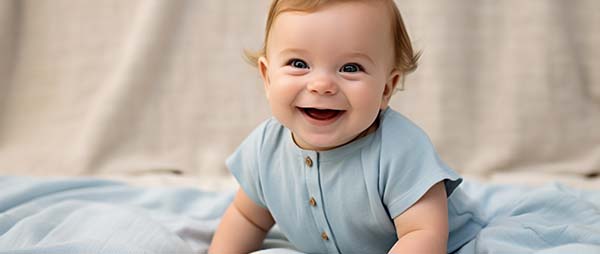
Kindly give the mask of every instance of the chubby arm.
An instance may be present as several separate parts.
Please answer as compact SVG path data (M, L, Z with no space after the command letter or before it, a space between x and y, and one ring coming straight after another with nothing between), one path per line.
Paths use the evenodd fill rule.
M216 231L209 248L209 253L248 253L259 249L269 229L274 225L274 221L269 211L266 209L257 205L246 195L244 191L240 188L237 193L232 204L229 206L224 215L221 222Z
M410 208L400 215L394 218L394 222L399 241L392 247L389 253L447 253L448 229L447 198L445 188L443 182L438 182L428 190L422 198Z

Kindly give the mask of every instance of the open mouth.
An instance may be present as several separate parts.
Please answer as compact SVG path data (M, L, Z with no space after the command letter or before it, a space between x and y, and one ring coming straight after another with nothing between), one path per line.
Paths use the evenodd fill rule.
M342 110L328 109L306 108L300 108L299 106L299 110L303 112L304 114L312 119L319 121L326 121L335 119L341 115L346 111Z

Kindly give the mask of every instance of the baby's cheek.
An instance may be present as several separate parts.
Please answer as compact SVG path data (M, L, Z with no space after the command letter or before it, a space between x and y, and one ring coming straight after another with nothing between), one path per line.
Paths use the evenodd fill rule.
M374 91L374 89L364 89L364 90L353 93L351 100L356 106L362 109L369 110L373 110L374 108L378 108L382 98L382 96Z

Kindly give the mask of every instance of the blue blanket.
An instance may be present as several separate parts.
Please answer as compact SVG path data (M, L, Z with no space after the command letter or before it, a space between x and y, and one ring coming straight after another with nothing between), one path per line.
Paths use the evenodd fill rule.
M62 179L41 179L21 177L0 177L0 254L33 253L53 254L88 253L157 253L205 253L223 212L232 199L233 192L207 192L190 188L142 188L106 180L74 178ZM456 252L461 254L480 253L600 253L600 191L587 191L574 189L555 184L539 188L531 188L503 185L486 185L465 181L459 194L464 201L462 210L471 213L470 220L451 222L466 225L476 216L479 227L476 233L462 241ZM295 253L275 227L268 236L263 253Z

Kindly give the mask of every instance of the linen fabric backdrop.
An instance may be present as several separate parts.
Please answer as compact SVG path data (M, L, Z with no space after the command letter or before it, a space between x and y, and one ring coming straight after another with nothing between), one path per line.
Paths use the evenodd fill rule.
M0 173L5 174L53 175L143 174L157 172L179 172L192 176L228 176L224 160L257 124L269 117L269 109L257 70L243 60L243 49L255 50L261 46L269 1L225 0L114 0L92 1L66 0L1 0L0 8ZM427 132L444 160L458 172L486 177L494 174L535 172L559 176L575 175L592 177L600 171L600 1L591 0L563 1L477 0L447 1L397 0L416 49L422 52L419 69L406 78L406 89L393 95L392 107L405 114Z

